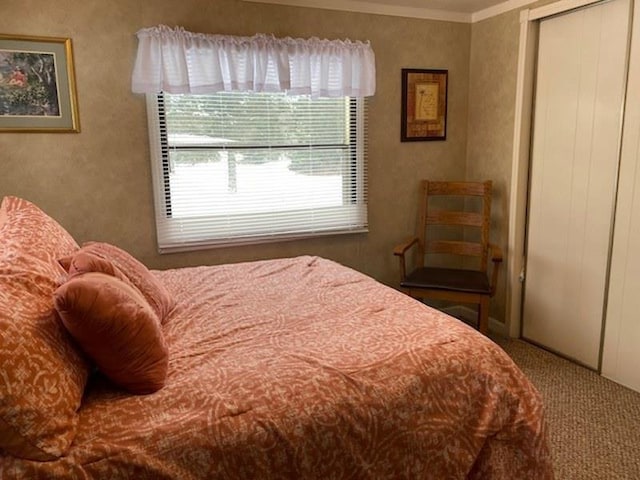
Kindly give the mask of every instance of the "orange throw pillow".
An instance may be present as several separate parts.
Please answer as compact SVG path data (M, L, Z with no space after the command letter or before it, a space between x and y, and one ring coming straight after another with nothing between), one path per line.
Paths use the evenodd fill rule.
M128 284L130 284L128 277L110 261L100 257L80 250L79 252L68 258L69 262L67 266L69 278L86 273L92 272L103 273L117 278Z
M100 242L86 242L77 253L87 253L109 261L128 278L131 282L144 296L162 323L175 305L175 300L159 279L143 264L127 252L111 244ZM59 259L61 265L69 272L74 255Z
M99 369L115 384L135 394L148 394L158 390L164 386L168 367L168 350L156 315L145 299L136 288L112 276L102 273L89 272L72 277L56 290L54 297L55 306L66 328L89 357L94 360Z

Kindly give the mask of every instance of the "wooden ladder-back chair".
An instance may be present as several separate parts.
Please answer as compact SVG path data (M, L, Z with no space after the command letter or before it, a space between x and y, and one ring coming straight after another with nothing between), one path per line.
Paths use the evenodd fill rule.
M426 298L478 305L478 330L484 334L488 333L489 300L495 293L499 267L502 261L502 253L499 248L489 243L492 182L441 182L422 180L417 227L417 235L394 249L394 255L399 257L402 291L415 298ZM437 254L441 264L443 259L455 261L456 267L429 265L429 258ZM412 247L418 247L412 250L415 268L407 275L408 253ZM469 257L476 257L477 268L468 268ZM493 264L490 278L488 272L489 257Z

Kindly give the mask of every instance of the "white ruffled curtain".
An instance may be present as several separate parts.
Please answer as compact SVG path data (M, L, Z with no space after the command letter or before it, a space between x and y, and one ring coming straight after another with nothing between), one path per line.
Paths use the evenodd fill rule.
M246 37L192 33L178 27L174 29L163 25L156 27L143 29L137 32L138 48L132 79L132 91L138 93L188 93L199 94L226 91L283 92L293 95L306 94L315 97L361 97L374 95L375 89L375 57L370 45L361 41L279 38L262 34Z

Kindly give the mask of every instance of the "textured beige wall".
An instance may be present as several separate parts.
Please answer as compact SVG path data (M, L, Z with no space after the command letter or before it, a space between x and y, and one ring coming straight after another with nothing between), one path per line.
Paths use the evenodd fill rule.
M520 10L513 10L497 16L472 24L470 63L467 158L466 175L468 180L489 179L494 182L494 197L492 209L492 231L491 240L502 247L505 258L502 268L497 293L491 304L491 316L508 324L510 320L506 316L506 300L507 269L511 254L507 249L509 226L509 205L511 190L512 158L520 22ZM530 9L555 2L555 0L540 0L524 7Z
M73 41L82 133L76 134L28 134L0 133L0 196L11 194L30 199L60 221L80 242L95 239L119 244L155 269L200 264L212 264L315 253L342 262L387 283L396 283L397 270L391 247L413 231L418 178L427 177L439 179L465 177L471 26L464 24L248 3L235 0L150 0L138 2L127 0L56 0L1 0L0 33L68 37ZM284 36L369 39L376 53L378 90L370 105L369 181L370 233L282 243L209 250L190 253L159 255L156 249L144 97L130 93L130 78L136 45L135 33L138 29L159 24L180 25L192 31L244 35L260 32ZM447 142L400 143L400 70L404 67L449 69L449 117Z
M491 304L491 316L501 321L505 319L507 268L508 257L507 247L512 154L515 111L516 77L519 37L519 12L514 10L472 25L469 94L469 126L466 175L469 180L480 180L489 179L493 181L494 191L492 206L492 228L491 241L502 247L505 260L501 268L497 292Z

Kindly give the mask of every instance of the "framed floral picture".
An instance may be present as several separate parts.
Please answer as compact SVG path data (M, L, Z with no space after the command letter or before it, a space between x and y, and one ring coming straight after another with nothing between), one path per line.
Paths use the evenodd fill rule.
M71 39L66 38L33 37L0 34L0 132L80 132Z
M448 70L414 69L402 69L402 107L401 130L401 142L413 141L446 140Z

